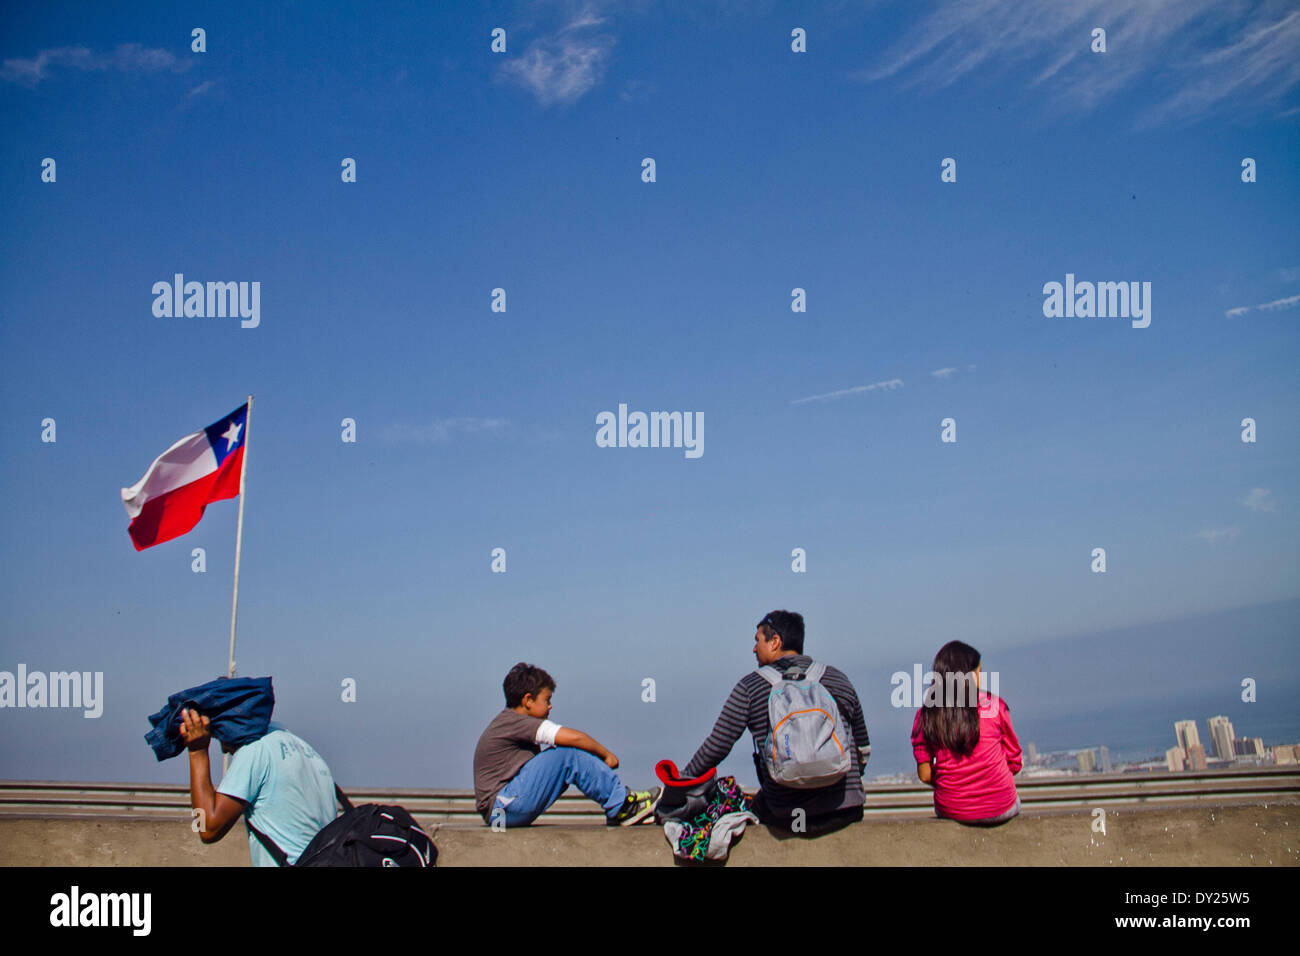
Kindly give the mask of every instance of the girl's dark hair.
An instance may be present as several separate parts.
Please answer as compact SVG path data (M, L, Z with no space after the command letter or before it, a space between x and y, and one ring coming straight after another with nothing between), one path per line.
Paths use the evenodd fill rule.
M978 685L974 673L982 658L976 649L960 641L951 641L943 646L935 657L933 668L935 680L926 690L922 708L921 731L927 746L934 752L943 747L959 757L969 755L978 743L980 727Z
M543 689L549 688L554 692L556 685L552 677L544 670L527 663L519 662L510 671L502 683L507 707L512 708L521 705L525 695L530 695L535 698L539 697Z

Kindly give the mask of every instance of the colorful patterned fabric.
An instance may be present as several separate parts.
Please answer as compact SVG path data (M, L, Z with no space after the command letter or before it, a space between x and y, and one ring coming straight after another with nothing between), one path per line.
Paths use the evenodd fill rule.
M751 812L750 803L733 776L717 778L707 808L690 821L672 821L664 823L665 835L676 857L697 862L726 859L733 840L740 836L748 823L758 823L757 817Z

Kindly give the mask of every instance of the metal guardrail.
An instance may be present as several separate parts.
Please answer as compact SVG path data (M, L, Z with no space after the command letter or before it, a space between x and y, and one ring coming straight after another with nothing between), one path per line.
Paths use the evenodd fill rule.
M1024 812L1049 812L1083 808L1157 804L1163 806L1237 803L1300 802L1300 766L1207 772L1041 777L1033 776L1016 780ZM184 785L30 781L0 781L0 818L87 818L164 821L190 818L189 790ZM475 810L473 791L461 790L343 788L354 803L399 803L424 822L483 826ZM933 814L932 790L923 784L866 784L866 816L877 819L929 817ZM590 800L573 791L562 796L541 818L542 823L602 824L603 818Z

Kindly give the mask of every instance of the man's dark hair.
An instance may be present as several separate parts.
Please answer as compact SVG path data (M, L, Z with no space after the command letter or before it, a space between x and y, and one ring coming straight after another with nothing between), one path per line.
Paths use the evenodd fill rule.
M513 666L502 683L507 707L512 708L521 705L525 695L530 695L535 698L539 696L543 689L549 688L554 692L556 685L554 680L545 670L526 663L520 662Z
M801 614L784 610L775 610L766 615L757 626L764 636L765 640L770 641L775 633L781 637L783 649L802 654L804 646L804 620Z

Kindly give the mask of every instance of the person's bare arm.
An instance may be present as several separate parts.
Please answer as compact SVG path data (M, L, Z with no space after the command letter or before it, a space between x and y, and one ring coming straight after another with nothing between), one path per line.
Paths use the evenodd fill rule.
M209 719L194 710L182 710L181 735L189 750L190 772L190 792L192 808L199 811L200 838L205 844L214 843L222 839L244 811L245 804L224 794L217 793L212 783L208 750L210 740Z
M931 786L934 786L932 767L931 762L922 762L917 764L917 774L920 781Z
M617 769L619 765L618 758L598 741L584 732L568 727L561 727L556 735L555 741L557 746L565 746L572 747L592 753L604 761L611 769Z

